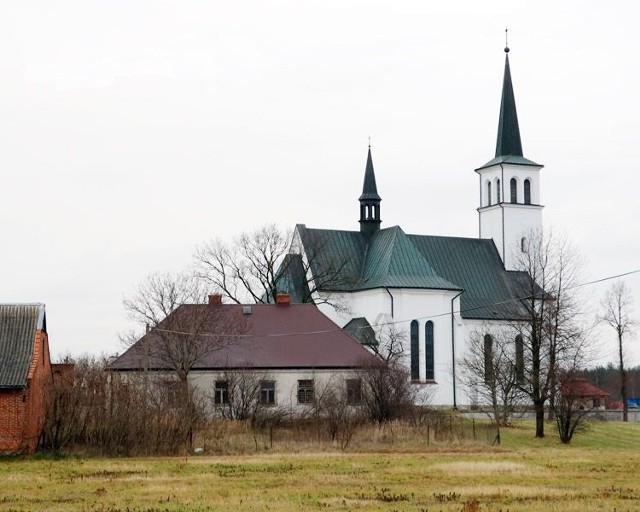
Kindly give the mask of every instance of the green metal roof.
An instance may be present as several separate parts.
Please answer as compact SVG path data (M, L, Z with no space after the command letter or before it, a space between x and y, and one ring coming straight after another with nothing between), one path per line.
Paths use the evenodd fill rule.
M505 271L503 264L493 240L455 237L408 235L408 237L439 274L457 284L464 290L461 300L461 314L464 318L481 319L517 319L522 317L525 312L519 299L518 286L511 276L519 273Z
M41 329L46 330L45 310L43 304L9 304L0 306L0 388L26 388L28 373L34 354L36 330Z
M454 290L460 288L437 274L428 262L410 241L400 227L395 226L377 231L371 239L363 264L363 270L360 281L354 289L368 289L382 287L445 289Z
M320 290L353 292L381 287L396 288L435 289L463 291L461 298L461 313L463 317L477 319L520 319L524 312L517 290L519 285L512 277L513 272L506 272L492 240L468 238L408 235L398 226L380 230L368 239L359 232L311 229L300 224L297 228L305 248L321 240L322 256L311 259L311 269L314 275L324 273L323 265L331 263L343 273L335 281L319 287Z
M365 345L376 347L379 343L375 335L373 328L365 317L358 317L350 320L343 328L344 331L362 344Z
M529 166L544 167L522 156L516 156L508 155L506 156L499 156L495 157L491 160L475 170L479 170L496 165L501 163L506 164Z

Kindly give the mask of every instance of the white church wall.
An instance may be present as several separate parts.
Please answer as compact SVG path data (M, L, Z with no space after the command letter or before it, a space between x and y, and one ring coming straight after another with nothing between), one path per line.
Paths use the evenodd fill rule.
M540 194L540 167L506 164L502 164L479 170L481 185L481 207L479 208L480 238L493 239L507 270L514 270L521 239L528 233L542 228L542 210ZM487 188L486 182L500 179L502 201L499 205L488 206ZM516 179L516 202L511 202L511 179ZM530 186L530 203L525 204L525 183L528 179ZM497 196L492 191L492 205L497 201Z
M496 205L483 209L480 213L480 238L487 239L493 239L496 247L502 259L503 259L502 246L503 248L503 232L502 228L503 220L503 206Z
M419 367L420 377L415 384L420 396L435 405L451 405L453 401L453 356L451 338L451 299L458 295L457 291L416 289L394 289L375 289L343 294L339 297L348 305L349 313L337 312L330 306L326 304L319 305L320 310L342 327L351 319L357 317L365 317L373 327L389 322L395 326L396 330L404 333L404 350L407 355L402 362L410 371L410 325L413 320L418 322ZM434 329L434 379L427 381L426 374L425 326L427 321L432 321ZM457 300L453 310L459 310ZM458 318L456 329L460 329Z
M472 386L468 386L468 379L464 376L465 371L463 361L467 351L469 342L473 337L482 336L489 334L496 335L500 333L508 339L512 338L514 344L518 332L513 322L501 320L480 320L466 319L460 327L460 330L456 332L456 339L461 341L456 343L456 389L458 406L467 408L466 407L485 404L478 403L477 393Z

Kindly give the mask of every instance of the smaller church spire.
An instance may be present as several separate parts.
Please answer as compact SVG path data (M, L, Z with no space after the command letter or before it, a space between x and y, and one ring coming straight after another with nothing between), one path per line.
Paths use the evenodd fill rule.
M505 67L500 111L496 150L495 157L506 156L523 156L518 120L510 70L508 54L510 50L507 44L504 49L505 55Z
M369 143L368 155L367 160L362 194L359 198L360 206L360 230L363 235L370 236L378 230L381 224L380 213L380 207L381 197L378 195L371 153L371 147Z

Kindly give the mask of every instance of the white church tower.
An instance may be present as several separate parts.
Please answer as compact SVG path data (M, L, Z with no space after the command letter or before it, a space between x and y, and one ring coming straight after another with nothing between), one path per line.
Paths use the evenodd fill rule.
M480 183L479 228L479 237L493 240L507 270L514 270L516 251L523 250L526 234L542 228L542 208L540 196L540 171L543 166L525 158L523 154L508 56L509 50L508 46L504 49L506 57L495 158L475 170L478 174Z

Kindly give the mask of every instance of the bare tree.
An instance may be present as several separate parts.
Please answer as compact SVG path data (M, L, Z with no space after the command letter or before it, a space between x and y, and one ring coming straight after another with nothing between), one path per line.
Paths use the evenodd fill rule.
M258 374L250 368L245 369L229 370L224 372L216 378L226 386L223 392L226 393L226 397L217 397L214 401L216 408L224 418L239 420L252 420L254 419L261 404L261 382L270 378L264 374Z
M83 451L115 455L178 453L186 449L189 444L189 435L192 428L192 417L185 415L185 410L180 401L176 404L167 382L161 381L148 382L142 375L129 374L125 380L116 372L109 371L108 361L104 358L90 358L85 356L75 360L66 357L65 364L54 365L54 380L47 396L47 411L41 444L43 448L58 452L78 447ZM193 408L200 415L203 411L203 403L194 396L192 400Z
M174 371L182 387L185 397L189 397L188 377L194 366L212 353L234 342L243 332L243 324L225 313L219 305L206 303L206 291L201 281L191 274L154 273L148 276L138 287L132 296L124 300L124 306L132 319L144 326L147 332L132 348L138 351L138 360L142 361L144 370L154 369Z
M474 332L470 337L466 353L461 362L463 380L472 401L477 401L482 405L489 405L487 412L491 420L495 424L497 433L495 442L500 445L500 427L509 425L511 418L522 406L525 395L520 387L524 379L524 369L523 344L522 337L514 335L514 330L509 328L499 330L487 328L481 332Z
M632 296L630 291L624 281L616 281L607 291L601 303L603 311L600 320L613 328L616 332L618 344L619 369L620 383L620 392L623 404L623 421L628 422L627 381L627 376L624 359L624 342L628 336L632 334L634 329L635 323L632 317Z
M381 325L376 329L375 337L376 343L371 343L367 345L373 353L386 363L401 364L406 360L406 345L407 335L406 330L398 328L396 324Z
M318 387L314 404L316 418L325 424L332 441L339 443L342 450L348 447L358 426L362 424L365 418L365 413L363 409L362 380L358 374L345 378L335 376L322 384Z
M395 324L379 325L375 332L375 342L366 345L378 358L378 363L369 364L361 371L362 379L362 399L365 412L370 420L380 424L404 417L411 417L415 420L420 417L430 397L425 392L420 396L416 387L411 381L406 348L407 334L406 330L399 328ZM417 401L423 402L416 406Z
M558 375L561 370L568 371L580 366L581 359L586 356L586 330L580 317L582 313L576 291L577 278L579 274L580 260L576 251L567 239L550 233L531 232L522 241L521 249L516 257L519 283L526 312L522 320L514 325L523 339L525 364L523 382L520 387L533 403L536 419L536 437L544 437L545 404L549 401L550 409L554 410L555 392L558 388Z
M275 224L267 224L251 232L245 232L235 238L232 244L227 244L218 238L196 247L197 274L234 302L243 303L250 301L258 303L271 301L279 291L278 271L288 251L291 238L290 233L281 231Z
M197 275L206 282L234 302L243 303L250 301L258 303L273 302L278 293L289 293L294 292L300 302L328 303L339 310L344 309L342 302L332 293L320 293L327 289L331 290L351 281L345 274L348 260L343 256L327 256L326 244L316 236L310 236L303 255L300 247L293 247L291 233L282 231L274 224L268 224L251 232L246 232L236 237L230 245L218 239L198 246L195 253Z
M370 420L382 424L409 415L415 400L415 390L412 386L408 372L404 366L396 361L385 362L381 361L379 364L369 366L361 371L362 379L362 399L365 410Z
M558 399L554 405L555 411L555 418L558 431L561 442L569 445L574 435L585 430L587 426L586 420L587 416L594 408L593 402L583 396L579 390L579 380L572 371L559 376L559 380Z

